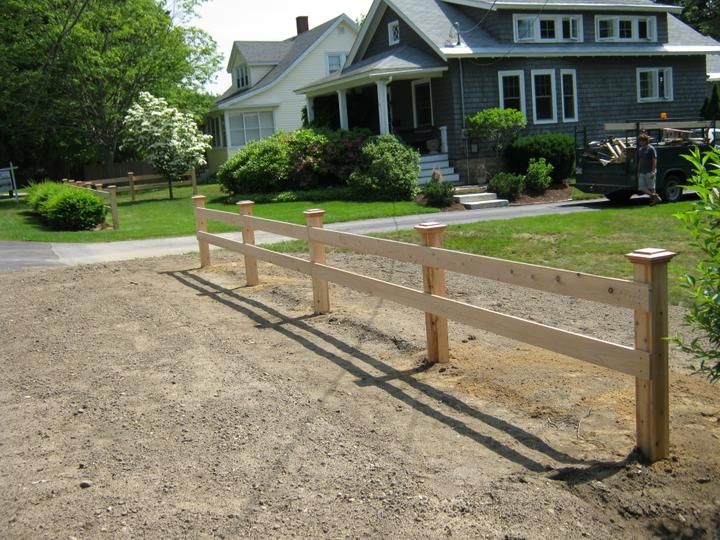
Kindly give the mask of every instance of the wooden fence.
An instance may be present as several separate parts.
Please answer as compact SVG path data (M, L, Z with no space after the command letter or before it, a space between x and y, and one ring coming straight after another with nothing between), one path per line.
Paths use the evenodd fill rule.
M668 367L667 264L675 254L666 250L650 248L636 250L626 256L634 266L634 280L623 280L463 253L441 248L444 224L422 223L415 227L421 236L422 246L323 229L323 209L305 211L306 226L252 217L252 201L239 201L240 214L206 209L204 196L195 196L196 231L202 268L211 265L209 246L213 245L244 254L247 284L251 286L259 284L257 259L306 274L312 277L314 310L317 314L330 312L329 282L425 311L428 361L447 362L449 358L448 319L631 375L636 380L636 439L638 448L652 462L669 456L669 378ZM446 298L445 270L634 310L635 344L630 347L575 333ZM423 290L412 289L330 266L325 262L325 246L332 246L364 254L381 256L422 266ZM309 260L274 252L254 245L256 229L309 242ZM242 229L242 243L207 232L207 220L214 220L238 226Z
M114 185L108 185L103 190L103 185L99 183L77 181L65 179L63 179L63 183L75 187L89 190L104 199L111 212L112 222L113 229L118 230L120 227L117 203L117 187Z
M136 193L139 191L169 187L167 177L160 175L136 175L132 172L128 172L127 176L105 179L93 180L91 184L103 186L113 185L117 186L117 193L129 192L131 196L131 201L135 202L136 198ZM184 176L185 180L173 181L172 186L192 186L192 191L193 195L197 195L197 182L195 169L187 172Z

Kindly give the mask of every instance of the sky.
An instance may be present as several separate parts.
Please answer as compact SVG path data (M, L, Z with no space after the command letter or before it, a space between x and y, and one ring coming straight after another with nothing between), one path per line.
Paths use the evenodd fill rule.
M250 40L265 41L280 41L296 35L296 16L308 16L310 29L345 12L353 21L369 11L373 0L209 0L198 8L198 17L193 24L207 31L217 42L219 51L224 57L222 69L217 76L216 82L207 88L211 93L220 94L231 85L231 76L225 71L233 42Z

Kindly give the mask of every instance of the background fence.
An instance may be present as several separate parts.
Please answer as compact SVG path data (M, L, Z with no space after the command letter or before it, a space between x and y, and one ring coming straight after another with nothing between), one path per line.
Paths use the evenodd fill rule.
M259 284L257 259L309 275L312 279L314 313L330 312L329 282L425 311L427 354L429 362L447 362L449 358L448 319L625 373L634 377L636 382L636 439L638 448L652 462L669 456L669 374L668 369L667 264L675 254L665 250L652 248L640 249L626 255L634 267L634 280L623 280L475 255L442 249L442 235L445 225L425 222L416 226L422 246L323 229L323 210L316 209L305 211L306 226L252 217L253 202L247 201L238 202L240 213L205 209L205 196L195 196L196 231L202 268L211 264L209 245L215 245L244 255L247 285L251 286ZM635 344L630 347L598 339L475 306L446 297L445 271L450 271L634 310ZM325 246L330 246L422 265L423 290L405 287L326 265ZM275 252L255 246L255 229L307 241L309 245L309 260ZM242 228L242 243L206 232L209 218Z

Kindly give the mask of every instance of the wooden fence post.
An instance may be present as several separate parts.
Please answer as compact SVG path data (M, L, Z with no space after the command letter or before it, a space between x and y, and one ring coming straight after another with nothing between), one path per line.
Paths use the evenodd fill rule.
M447 363L449 359L448 319L429 313L425 313L426 324L427 350L428 362L433 363L437 362ZM427 266L423 266L423 272L424 292L439 296L446 296L445 270ZM414 229L420 233L423 246L432 247L442 247L443 243L442 234L447 225L432 222L418 224Z
M193 195L197 195L198 191L197 186L197 181L196 172L194 168L190 171L191 182L192 188L192 193Z
M634 264L634 278L637 282L650 284L651 299L649 311L635 310L635 348L650 352L650 380L636 378L636 433L637 445L645 457L653 462L669 457L669 387L668 344L666 340L668 333L668 294L667 263L677 254L663 249L647 248L633 251L625 256Z
M196 218L196 232L202 231L203 232L207 232L207 219L203 216L199 215L197 209L201 209L205 208L205 201L206 197L202 195L197 195L192 197L193 202L194 201L196 210L195 214ZM211 265L209 246L208 242L203 240L198 239L201 267L203 268Z
M110 195L110 202L111 212L113 223L113 229L115 230L119 229L119 219L117 203L117 186L113 185L109 185L107 189Z
M131 201L135 203L135 185L134 172L128 172L129 186L129 188L131 196Z
M246 282L247 286L254 286L259 284L259 280L257 264L257 258L246 255L244 257L246 276ZM255 245L255 233L253 227L248 224L243 224L242 231L242 235L243 243L247 245ZM252 216L254 202L249 200L237 202L241 215L248 216Z
M312 276L313 291L314 313L317 314L329 313L330 309L328 282ZM312 263L325 264L325 244L314 241L309 241L310 259ZM312 209L304 211L307 222L307 227L323 228L323 218L325 211L320 209Z

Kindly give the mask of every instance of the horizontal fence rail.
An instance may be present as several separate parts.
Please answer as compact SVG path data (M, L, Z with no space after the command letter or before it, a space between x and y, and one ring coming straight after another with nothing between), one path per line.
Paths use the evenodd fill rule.
M120 228L117 200L117 186L113 185L107 185L105 188L102 184L94 182L80 182L72 180L63 179L63 183L75 187L89 190L100 197L107 201L106 206L110 209L113 229L116 230Z
M257 259L312 276L315 314L330 312L329 282L398 303L425 312L429 362L445 362L449 359L447 321L452 320L630 375L636 378L636 426L638 447L652 461L665 458L669 452L669 403L667 328L667 263L675 254L664 250L643 248L626 256L635 266L635 279L630 281L458 252L441 248L444 225L432 223L419 224L416 228L422 238L422 245L418 245L323 229L323 210L306 210L307 225L292 224L252 216L252 201L239 202L240 214L204 208L205 196L194 196L198 239L202 267L210 264L209 244L240 253L245 257L248 285L258 284ZM629 347L483 308L446 297L445 271L449 271L633 310L635 315L635 347ZM325 246L330 246L420 265L423 271L423 290L406 287L331 266L325 263ZM271 251L254 245L254 233L259 230L309 242L310 260ZM241 227L243 235L242 242L207 232L207 220L214 220Z

